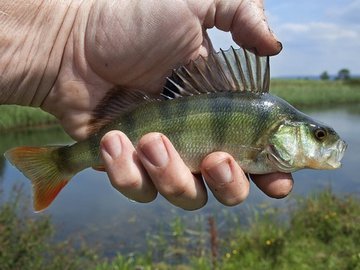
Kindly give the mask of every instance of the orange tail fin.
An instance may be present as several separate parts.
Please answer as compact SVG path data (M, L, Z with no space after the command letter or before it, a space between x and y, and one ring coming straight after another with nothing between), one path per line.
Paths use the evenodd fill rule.
M58 154L54 152L60 147L17 147L12 149L11 149L5 153L5 157L27 177L32 182L33 190L33 204L35 212L39 212L47 208L56 197L61 190L68 182L73 175L71 175L67 172L62 172L59 168L57 161Z

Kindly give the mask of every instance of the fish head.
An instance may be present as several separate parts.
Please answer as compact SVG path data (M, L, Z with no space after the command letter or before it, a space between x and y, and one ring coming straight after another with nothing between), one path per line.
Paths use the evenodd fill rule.
M270 160L280 171L287 172L292 172L302 168L321 169L335 169L341 167L341 160L347 147L347 145L334 130L334 129L321 123L317 123L313 121L305 121L293 122L289 121L280 125L271 138L268 148L268 156Z

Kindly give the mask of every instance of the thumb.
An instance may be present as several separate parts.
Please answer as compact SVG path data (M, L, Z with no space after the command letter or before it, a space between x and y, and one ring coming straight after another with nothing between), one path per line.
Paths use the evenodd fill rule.
M214 9L209 9L207 16L213 17L214 26L219 29L225 31L230 31L234 40L238 45L251 50L260 55L274 55L279 53L282 49L282 45L276 38L270 29L265 16L263 2L262 0L236 0L232 1L220 0L216 2Z

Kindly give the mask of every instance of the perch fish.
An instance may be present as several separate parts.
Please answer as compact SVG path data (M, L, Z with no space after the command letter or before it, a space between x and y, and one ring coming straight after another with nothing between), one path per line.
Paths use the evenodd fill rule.
M94 111L94 117L90 124L92 131L87 139L67 146L17 147L5 152L5 157L32 182L34 206L35 211L40 211L48 207L62 189L77 172L89 167L102 167L99 148L100 140L105 133L114 129L123 131L135 145L144 134L151 132L161 132L169 138L193 173L199 171L199 164L206 155L215 151L226 151L232 155L245 172L255 174L264 174L274 172L293 172L302 168L321 169L335 169L340 167L346 144L332 128L311 118L293 107L284 100L268 93L270 80L269 57L260 57L242 48L236 49L232 48L228 50L210 54L207 58L202 57L174 71L167 81L164 93L157 97L152 97L137 91L123 91L119 86L111 90Z

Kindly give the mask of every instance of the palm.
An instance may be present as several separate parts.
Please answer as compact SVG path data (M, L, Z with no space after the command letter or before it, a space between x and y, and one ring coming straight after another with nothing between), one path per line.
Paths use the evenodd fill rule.
M137 6L136 12L130 10L126 13L120 7L116 9L106 6L102 10L102 14L91 14L85 34L84 52L80 46L76 47L78 40L71 36L63 58L72 57L73 61L64 60L56 84L48 99L56 99L55 103L51 101L51 107L45 109L56 115L67 132L76 139L81 139L87 135L87 124L91 116L92 111L107 92L111 88L115 85L120 85L127 89L141 89L142 91L155 92L160 90L166 76L171 69L198 56L200 52L206 53L207 47L203 40L203 34L200 22L189 10L184 4L184 12L179 12L179 7L175 8L170 6L166 13L158 7L148 15ZM118 14L128 14L126 16L118 16ZM129 21L134 22L130 26ZM67 108L65 112L62 108Z
M150 88L150 91L158 90L170 68L177 66L192 57L196 57L203 42L202 26L199 20L182 1L175 6L173 0L166 0L152 8L144 1L139 1L138 5L133 4L129 7L118 7L119 10L106 10L106 18L99 24L93 19L94 24L90 24L89 37L85 40L89 44L93 43L95 38L100 46L86 46L86 56L92 69L102 78L112 83L130 87ZM118 14L127 14L127 16L118 16Z

